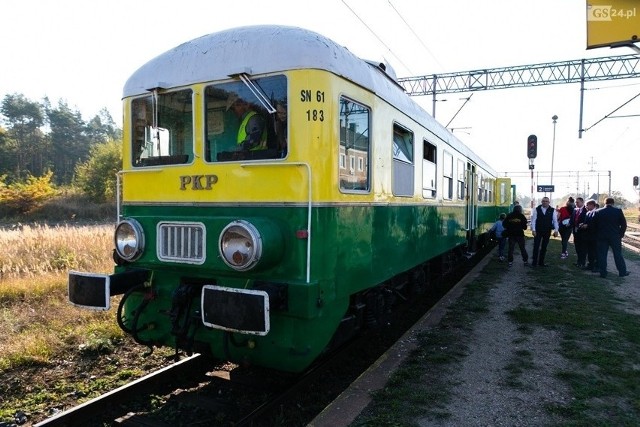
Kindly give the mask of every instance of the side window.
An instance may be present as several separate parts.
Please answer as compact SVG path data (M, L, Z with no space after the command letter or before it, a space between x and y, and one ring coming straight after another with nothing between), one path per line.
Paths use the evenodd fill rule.
M205 161L212 162L239 161L269 159L281 159L286 157L288 149L287 98L287 81L284 75L251 79L247 78L242 81L236 81L208 86L205 90Z
M457 160L457 198L462 201L465 197L465 183L466 177L465 164L463 160Z
M454 181L453 172L453 156L449 153L445 151L444 153L443 168L443 185L444 189L443 198L449 200L453 199L453 179Z
M393 142L392 146L393 152L393 175L392 190L394 195L399 196L413 196L414 190L414 165L413 161L414 157L414 137L412 132L398 124L394 124L393 129Z
M346 98L340 97L340 110L339 181L340 189L348 191L368 191L370 187L369 167L370 163L370 141L369 136L370 108Z
M143 97L133 99L131 104L132 166L137 167L189 163L193 158L193 120L192 93L190 89L171 92L159 93L155 90L153 94Z
M436 169L437 162L437 153L436 146L423 139L423 161L422 192L424 198L436 198L437 167Z

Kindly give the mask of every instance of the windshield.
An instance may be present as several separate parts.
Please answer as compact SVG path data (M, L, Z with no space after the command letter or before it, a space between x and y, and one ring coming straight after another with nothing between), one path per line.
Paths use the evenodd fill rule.
M248 82L238 81L208 86L205 91L206 121L205 160L211 162L268 159L281 159L287 155L287 82L283 75L252 79Z
M132 104L132 163L134 167L189 163L193 158L193 125L192 102L192 91L187 89L168 93L159 93L155 91L149 96L133 99Z

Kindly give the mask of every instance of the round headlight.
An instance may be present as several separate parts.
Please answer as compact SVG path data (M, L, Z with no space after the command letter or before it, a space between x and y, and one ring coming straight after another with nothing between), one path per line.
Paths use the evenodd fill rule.
M243 220L238 220L229 224L222 230L219 240L219 252L222 259L229 267L239 271L244 271L253 267L259 262L262 255L262 239L258 231L255 226L248 222Z
M142 228L138 222L132 219L128 219L120 222L115 229L114 239L116 251L120 257L128 261L133 261L140 257L144 249L144 235L142 231Z

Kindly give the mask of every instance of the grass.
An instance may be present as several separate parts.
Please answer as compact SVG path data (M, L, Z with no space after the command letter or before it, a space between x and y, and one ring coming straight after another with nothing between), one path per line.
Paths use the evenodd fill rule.
M551 405L546 408L549 414L561 419L561 426L607 425L626 426L637 425L640 418L640 318L615 295L613 287L621 285L623 279L614 276L603 286L603 280L554 260L548 260L552 267L528 272L536 275L536 280L526 280L528 300L507 313L517 327L518 335L513 344L524 343L537 330L550 330L559 337L559 352L566 362L564 368L552 374L565 384L571 395L566 404ZM496 279L507 272L498 263L492 261L451 307L439 326L423 332L419 337L419 346L392 377L385 388L373 394L373 402L352 425L359 426L397 426L414 425L419 418L445 419L451 416L447 405L451 400L455 385L448 380L468 353L468 349L465 343L472 339L473 325L476 318L488 309L488 293ZM504 368L505 378L504 387L525 390L528 386L523 380L523 374L535 368L533 354L527 350L521 349L514 352ZM560 241L552 240L549 247L549 254L559 253ZM625 258L637 260L638 256L625 253Z
M98 334L109 339L123 337L116 328L109 328L103 325L113 321L112 315L77 310L66 302L66 277L68 268L107 273L112 270L111 251L111 239L113 226L107 225L72 227L73 226L52 227L45 225L23 225L0 231L0 247L4 248L0 255L0 372L21 366L48 362L62 351L61 341L72 346L79 346L85 338ZM95 347L89 342L87 348Z
M12 419L18 409L27 412L31 420L44 419L53 405L59 408L88 399L115 388L165 363L173 350L157 349L152 358L142 356L148 350L136 346L117 325L114 309L107 312L78 309L67 302L67 269L74 269L107 273L112 272L113 262L111 257L113 225L75 226L52 226L31 224L0 229L0 244L4 250L0 254L0 380L0 424Z

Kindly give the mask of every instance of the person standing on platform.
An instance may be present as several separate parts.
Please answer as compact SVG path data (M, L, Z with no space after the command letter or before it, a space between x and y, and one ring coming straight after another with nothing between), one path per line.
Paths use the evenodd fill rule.
M598 272L597 265L597 238L594 220L594 215L596 211L596 204L595 200L591 199L586 202L586 209L587 211L585 215L584 220L579 226L580 230L579 232L586 246L587 258L587 265L583 268L592 272Z
M547 266L544 262L548 244L552 231L554 237L558 237L558 224L555 209L549 206L550 202L549 197L543 197L540 204L532 211L531 218L531 227L534 238L534 242L532 260L532 267L541 266Z
M568 242L570 237L572 233L572 228L570 225L571 218L575 207L574 198L570 196L567 200L564 206L560 207L557 212L558 217L557 219L559 226L559 232L561 239L562 248L561 253L561 259L565 259L568 258Z
M504 250L506 242L506 238L503 235L504 228L503 221L506 217L506 213L501 213L498 220L494 224L489 231L489 233L495 233L495 237L498 243L498 255L500 261L504 261Z
M616 266L620 277L628 276L629 274L626 268L626 264L621 252L621 241L626 231L627 225L626 219L621 209L614 207L614 199L610 197L605 200L605 207L598 209L595 214L594 219L597 236L597 260L601 278L607 277L607 258L609 247L611 248Z
M523 262L525 266L528 266L528 254L525 247L525 243L524 232L527 228L527 220L522 211L522 206L519 205L515 205L512 212L507 215L503 222L504 229L503 236L507 236L509 241L508 252L508 265L512 266L514 255L514 249L516 244L518 244Z
M584 199L581 197L576 197L576 206L574 209L570 219L570 229L573 233L573 238L577 259L576 266L583 269L585 266L587 255L587 243L585 239L586 231L579 226L584 223L587 210L584 206Z

